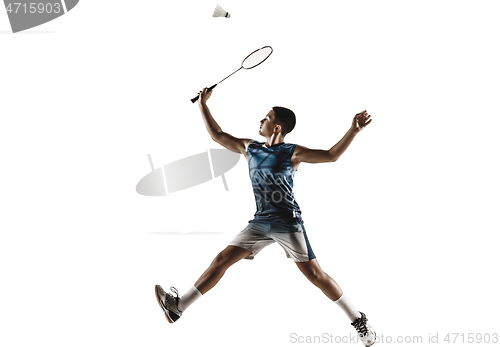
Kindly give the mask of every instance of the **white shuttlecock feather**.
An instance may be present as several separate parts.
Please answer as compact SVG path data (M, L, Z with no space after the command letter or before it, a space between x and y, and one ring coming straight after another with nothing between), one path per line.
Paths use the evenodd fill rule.
M230 16L230 14L223 9L218 3L213 13L213 17L224 17L229 18Z

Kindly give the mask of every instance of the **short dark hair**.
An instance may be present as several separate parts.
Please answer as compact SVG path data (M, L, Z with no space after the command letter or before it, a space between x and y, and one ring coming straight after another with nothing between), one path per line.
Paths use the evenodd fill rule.
M295 126L296 122L296 118L294 112L289 109L282 107L276 106L271 109L274 111L275 117L274 123L277 124L281 125L282 130L281 132L283 136L284 136L293 130Z

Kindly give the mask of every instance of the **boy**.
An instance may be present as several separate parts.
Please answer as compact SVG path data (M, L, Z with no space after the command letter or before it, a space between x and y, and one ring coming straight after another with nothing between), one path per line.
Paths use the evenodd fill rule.
M301 211L295 199L293 191L293 177L300 163L319 163L336 161L346 150L356 135L372 121L366 111L356 114L349 130L341 140L329 150L314 150L301 146L284 142L284 137L295 127L295 116L292 111L282 107L274 107L261 122L259 134L266 138L266 143L246 139L236 138L224 132L214 120L206 104L212 93L205 88L199 95L199 106L206 128L213 140L229 150L243 154L248 161L250 177L256 199L257 211L247 227L237 235L223 251L218 254L208 268L188 291L181 297L175 287L170 287L175 296L165 292L159 285L155 286L156 298L167 319L171 323L175 322L189 306L218 283L228 268L243 258L251 259L266 246L276 242L285 250L287 257L293 259L302 273L329 298L340 306L348 316L365 346L371 346L375 341L376 336L364 313L358 311L333 279L321 269L309 243L301 216Z

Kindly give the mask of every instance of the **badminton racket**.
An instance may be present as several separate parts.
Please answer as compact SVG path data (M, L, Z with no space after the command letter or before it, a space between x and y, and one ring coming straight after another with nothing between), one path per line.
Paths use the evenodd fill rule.
M268 46L265 46L261 48L254 51L247 56L243 61L240 68L232 73L216 84L210 87L209 87L207 91L211 91L219 84L226 79L242 69L248 70L254 68L262 63L271 55L273 51L272 47ZM190 100L194 103L198 100L199 96L197 96Z

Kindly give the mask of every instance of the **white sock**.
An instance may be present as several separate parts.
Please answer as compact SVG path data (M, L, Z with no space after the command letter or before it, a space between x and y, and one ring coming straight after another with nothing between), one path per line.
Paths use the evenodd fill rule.
M202 295L194 285L193 287L188 290L185 294L180 297L178 304L178 308L180 311L184 311L193 303L199 298L202 296Z
M347 315L351 321L352 322L358 318L362 316L359 312L348 298L343 294L342 294L340 298L335 301L334 302L338 304L340 307Z

